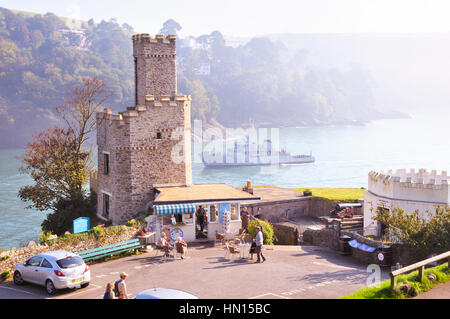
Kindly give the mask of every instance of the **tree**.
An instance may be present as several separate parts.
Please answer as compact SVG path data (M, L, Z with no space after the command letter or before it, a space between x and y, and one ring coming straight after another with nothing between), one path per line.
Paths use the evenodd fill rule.
M162 28L159 33L167 36L168 35L177 35L178 31L180 31L182 28L180 24L174 20L172 19L170 19L165 22L164 23Z
M27 145L22 161L25 165L20 168L20 172L29 174L36 184L22 187L19 191L19 197L24 201L30 201L33 203L27 208L33 208L43 211L51 209L55 210L59 201L63 199L68 199L79 195L83 193L83 186L87 182L86 161L88 154L85 152L77 152L77 141L76 137L71 130L65 130L59 127L55 127L34 135L34 140Z
M84 213L95 211L95 201L86 195L85 187L89 173L89 163L90 151L83 147L89 136L95 129L95 115L113 92L105 90L106 83L95 78L84 79L81 87L76 87L70 92L62 105L56 108L57 112L65 123L67 128L56 127L36 134L33 141L28 143L22 160L24 164L20 171L30 174L36 184L22 187L19 191L19 197L24 201L31 201L29 208L35 208L42 211L47 210L53 210L53 213L48 215L42 225L45 231L53 231L59 234L70 229L73 217L79 217Z
M77 152L81 152L82 147L88 139L90 134L94 132L96 128L95 114L100 111L104 104L112 94L114 92L106 90L106 83L94 77L95 78L88 78L83 80L82 86L77 87L68 93L68 98L64 99L64 104L56 107L57 112L65 122L68 128L74 133L76 140L76 148Z

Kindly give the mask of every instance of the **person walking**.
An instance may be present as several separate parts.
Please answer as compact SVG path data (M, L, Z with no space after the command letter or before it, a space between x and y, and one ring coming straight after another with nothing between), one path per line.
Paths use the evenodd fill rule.
M255 237L256 249L257 259L256 263L260 263L266 261L266 259L262 253L263 239L263 234L260 226L256 226L256 232L257 232ZM262 257L262 262L261 260Z
M116 299L114 291L114 284L112 283L107 283L107 284L104 296L103 295L103 299Z
M115 282L114 287L115 296L119 299L128 299L127 288L126 290L126 285L125 281L128 276L128 274L124 272L123 272L121 273L120 274L120 279Z

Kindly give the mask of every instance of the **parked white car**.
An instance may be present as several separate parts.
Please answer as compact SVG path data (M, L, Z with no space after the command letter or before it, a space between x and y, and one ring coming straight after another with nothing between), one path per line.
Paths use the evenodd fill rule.
M165 288L151 288L153 289L148 289L141 292L136 295L136 299L198 299L200 298L192 294L180 290Z
M71 288L83 288L88 286L91 278L89 268L80 256L74 253L67 251L60 250L47 252L35 255L24 262L16 265L13 278L15 284L20 285L27 282L44 286L49 294L54 294L58 289Z

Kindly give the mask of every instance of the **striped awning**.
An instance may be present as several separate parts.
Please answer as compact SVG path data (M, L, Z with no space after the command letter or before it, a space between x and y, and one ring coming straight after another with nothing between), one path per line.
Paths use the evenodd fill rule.
M155 210L155 214L160 216L165 215L180 214L184 214L195 213L195 204L191 204L187 203L189 204L178 204L158 205L154 206Z

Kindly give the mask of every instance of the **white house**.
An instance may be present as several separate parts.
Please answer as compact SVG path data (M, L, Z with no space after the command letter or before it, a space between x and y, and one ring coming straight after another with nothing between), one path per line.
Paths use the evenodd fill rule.
M394 171L390 170L386 172L382 171L371 171L368 175L368 188L365 192L364 199L364 236L379 236L381 233L381 226L375 221L372 218L379 209L390 209L397 207L405 210L405 212L412 212L416 210L423 213L427 211L434 212L437 206L445 207L449 205L450 201L450 193L447 172L443 171L439 175L435 169L428 173L425 169L420 169L416 172L413 168L408 173L405 168Z

